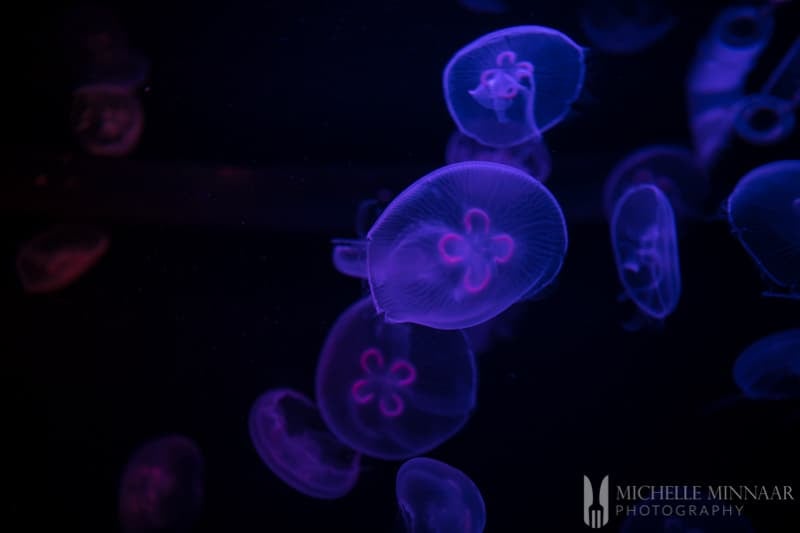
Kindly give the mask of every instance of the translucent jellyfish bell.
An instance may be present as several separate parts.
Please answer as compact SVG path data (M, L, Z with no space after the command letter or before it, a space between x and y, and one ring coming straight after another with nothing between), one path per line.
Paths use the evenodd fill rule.
M133 454L123 473L120 486L119 504L120 520L125 533L170 532L188 531L197 519L204 496L204 462L202 454L196 444L188 438L176 435L161 438L148 442Z
M677 305L681 290L681 280L674 215L669 201L659 188L653 185L639 185L630 188L617 202L611 219L611 239L619 276L627 294L645 315L661 320L672 313Z
M291 487L308 496L321 499L335 499L345 496L354 486L358 479L360 466L360 455L339 442L326 427L317 408L310 399L298 392L288 389L276 389L264 393L254 403L249 414L249 427L252 443L264 463L280 478Z
M708 182L702 170L696 163L693 153L688 149L676 146L656 145L640 149L629 155L614 168L605 183L603 194L603 205L607 218L610 218L616 202L631 186L645 184L655 185L667 196L675 212L680 218L699 216L702 212L702 207L708 191Z
M515 167L526 172L541 182L546 182L551 172L552 164L549 150L542 139L531 140L516 146L505 148L496 148L483 145L457 130L451 136L446 149L445 159L447 164L451 164L469 161L484 161L500 163Z
M770 295L800 298L800 201L800 160L788 160L769 163L753 170L741 179L727 200L727 212L733 232L764 275L776 288Z
M791 329L764 337L747 348L736 361L733 369L734 381L747 398L769 400L781 400L800 397L800 329Z
M583 30L593 47L604 52L614 54L632 54L646 49L664 37L677 24L677 18L671 15L662 1L654 0L588 0L580 12L580 19Z
M365 298L347 309L338 319L329 333L321 353L316 373L316 392L322 416L333 433L344 443L365 455L390 460L403 459L432 450L460 430L471 415L476 399L476 369L473 355L462 332L437 330L410 324L387 324L377 315L369 298Z
M508 28L485 35L458 51L446 66L443 77L445 99L452 118L462 132L484 145L495 147L511 147L539 137L565 117L582 89L585 69L583 49L562 33L550 28L539 26L520 26Z
M72 114L71 118L73 131L79 143L89 154L97 156L120 157L130 154L138 144L144 127L144 113L140 102L130 88L108 84L95 84L82 86L73 93Z
M405 462L399 469L396 480L396 495L407 529L407 533L479 533L484 530L486 522L485 504L479 489L471 479L461 471L445 463L428 458L418 457Z

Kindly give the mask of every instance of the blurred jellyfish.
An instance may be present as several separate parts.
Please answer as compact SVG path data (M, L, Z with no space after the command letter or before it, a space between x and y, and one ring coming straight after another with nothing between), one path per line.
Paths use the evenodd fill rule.
M800 160L776 161L759 167L746 174L739 182L729 197L727 203L727 212L732 231L772 286L766 295L800 298Z
M584 50L565 35L553 29L539 26L522 26L508 28L485 35L458 51L446 66L443 76L444 93L449 111L460 131L484 145L495 147L512 147L537 138L564 119L583 88L585 66L584 61Z
M407 461L398 470L396 481L396 493L399 506L405 522L408 533L480 533L485 529L486 515L485 505L480 491L473 481L461 471L445 463L425 457L418 457Z
M333 247L333 255L332 259L334 267L338 272L347 276L363 279L368 278L367 266L366 241L354 239L335 239L332 241Z
M21 247L16 260L17 271L25 292L42 293L57 291L73 283L93 266L107 251L109 244L109 238L107 234L93 227L78 225L60 225L40 234Z
M277 389L265 392L254 402L249 415L249 428L252 443L262 460L272 472L290 486L305 495L321 499L335 499L345 496L354 487L359 475L360 455L339 442L326 427L317 408L310 399L298 392L288 389Z
M461 6L470 11L481 14L503 14L509 12L509 6L505 0L459 0Z
M128 155L136 148L142 133L144 120L142 107L137 97L128 89L114 85L100 84L81 87L73 92L72 113L71 119L73 131L80 145L91 155L116 157Z
M691 151L683 147L655 145L640 149L629 155L613 169L604 185L603 202L606 217L610 218L616 202L632 185L651 184L657 186L667 197L676 214L679 218L700 216L708 188L708 183L701 168L699 168Z
M477 355L481 355L493 349L496 344L513 339L515 331L519 329L521 320L524 315L526 301L522 301L515 304L505 311L490 320L480 324L463 330L468 340L473 352Z
M365 242L368 280L375 307L389 323L410 322L440 329L460 329L474 326L493 318L523 297L531 297L549 285L559 272L567 250L567 229L561 208L550 192L538 181L522 171L506 165L484 162L466 162L443 167L415 182L391 203L369 231Z
M545 182L549 176L552 167L550 154L542 139L528 141L516 146L505 148L495 148L484 145L456 130L451 137L446 148L446 163L450 164L469 161L484 161L500 163L515 167L526 172L541 182Z
M120 520L125 533L169 532L188 531L198 518L204 495L204 461L200 450L193 441L185 437L176 435L161 438L148 442L134 453L127 465L121 479L119 502Z
M693 486L685 487L675 487L674 493L669 500L656 498L642 501L634 506L625 506L625 512L621 515L625 520L620 530L621 533L755 533L748 519L742 516L741 503L710 498L706 489L701 489L697 495Z
M719 152L727 142L735 120L748 76L769 42L773 32L774 20L772 9L768 7L741 6L727 8L716 17L709 32L699 46L688 76L687 87L690 122L695 150L702 166L707 169L713 165Z
M681 290L681 280L674 215L669 200L657 186L644 184L632 187L619 198L612 213L611 228L612 244L619 276L627 294L646 316L660 320L672 313L677 306Z
M594 48L610 54L632 54L644 50L663 38L677 23L677 18L669 13L663 1L655 0L588 0L580 12L580 20L584 32Z
M476 399L476 369L473 355L462 332L437 330L410 324L387 324L377 315L370 299L365 298L347 309L338 319L329 333L321 353L316 374L316 393L322 417L336 436L347 445L368 456L391 460L408 458L431 450L459 431L471 415Z
M783 400L793 398L800 398L800 329L791 329L764 337L747 348L736 361L733 369L734 381L745 396L750 399L773 400Z

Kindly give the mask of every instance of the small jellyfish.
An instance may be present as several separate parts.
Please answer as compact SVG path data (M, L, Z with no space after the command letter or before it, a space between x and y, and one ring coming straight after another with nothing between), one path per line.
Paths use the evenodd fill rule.
M677 305L681 290L681 278L674 215L669 201L659 187L645 184L632 187L625 192L616 203L611 222L611 239L619 276L627 294L636 304L641 312L650 317L661 320L673 312Z
M584 32L595 49L612 54L631 54L639 52L651 46L661 39L677 25L677 17L670 14L663 1L655 0L588 0L580 12L580 20Z
M746 398L762 400L783 400L793 398L800 398L800 329L791 329L764 337L747 348L736 361L733 369L734 381Z
M398 471L396 481L396 493L398 502L408 533L479 533L485 530L486 519L485 504L479 489L471 479L461 471L445 463L425 457L418 457L406 461Z
M127 533L170 532L188 531L197 520L204 497L204 460L201 452L195 443L186 437L174 435L161 438L148 442L134 453L127 465L121 479L119 498L119 512L123 531Z
M129 88L107 84L94 84L83 86L73 92L72 113L71 117L73 131L80 145L91 155L99 156L118 157L127 155L135 149L141 137L144 122L142 105Z
M305 495L320 499L336 499L345 496L357 482L360 466L360 455L339 442L326 427L317 408L310 399L298 392L288 389L277 389L265 392L254 402L249 415L249 426L251 441L262 460L271 471L290 486Z
M486 161L500 163L515 167L526 172L541 182L545 182L550 174L552 166L549 150L542 139L528 141L516 146L505 148L496 148L483 145L457 130L452 135L447 145L445 158L447 164L451 164L469 161Z
M769 163L752 170L741 179L729 197L727 203L727 214L733 232L768 281L776 289L768 291L768 295L800 298L800 211L797 204L800 199L800 160L788 160Z
M657 186L668 198L672 207L679 218L699 216L702 212L703 203L708 191L708 182L703 172L696 163L694 156L690 150L677 146L656 145L640 149L629 155L614 168L605 183L603 193L603 204L607 219L610 218L616 202L632 185L651 184Z
M485 35L458 51L446 66L443 77L445 99L450 113L460 131L484 145L498 148L515 146L536 139L563 119L582 90L585 72L584 49L573 42L570 38L554 29L540 26L521 26L508 28Z
M362 240L352 239L335 239L332 241L333 247L333 254L332 259L334 267L339 273L352 277L362 279L367 279L368 275L367 270L366 242Z
M80 225L60 225L38 235L21 248L16 259L17 272L25 291L31 293L45 293L60 290L70 285L95 265L106 252L109 245L109 238L107 234L93 227Z
M451 330L443 331L410 324L387 324L377 313L368 297L348 308L339 318L330 331L321 353L316 372L316 392L322 417L332 432L345 444L368 456L390 460L405 459L431 450L459 431L468 420L476 401L476 369L473 355L462 332Z

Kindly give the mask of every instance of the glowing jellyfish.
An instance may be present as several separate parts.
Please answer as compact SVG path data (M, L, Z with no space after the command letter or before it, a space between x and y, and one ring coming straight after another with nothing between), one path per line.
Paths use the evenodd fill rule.
M316 393L322 416L334 434L344 443L365 455L385 459L403 459L432 450L460 430L471 415L476 399L476 369L473 355L462 332L438 330L410 324L387 324L377 315L370 299L365 298L347 309L338 319L329 333L321 353L316 374Z
M249 414L249 427L252 443L262 460L279 478L302 494L319 499L335 499L345 496L354 487L359 475L360 455L339 442L326 427L316 406L306 396L289 389L277 389L266 392L255 401Z
M534 139L563 120L581 91L584 79L584 50L565 35L553 29L539 26L518 26L497 31L482 37L458 51L446 66L443 77L444 93L449 111L458 128L465 134L484 145L495 147L511 147Z
M482 145L473 139L456 130L451 137L447 145L445 159L448 164L470 161L486 161L500 163L515 167L526 172L541 182L545 182L550 174L552 166L550 154L542 139L528 141L522 144L507 148L498 148Z
M134 453L123 473L120 486L119 503L120 520L124 531L128 533L162 532L167 531L175 532L190 530L197 518L204 498L204 462L201 452L195 443L186 437L174 435L157 439L147 443Z
M18 275L25 291L31 293L43 293L56 291L69 286L96 264L99 259L106 253L109 245L109 238L107 234L90 226L74 225L60 225L40 234L24 245L18 253L16 262Z
M676 26L677 18L671 15L662 1L656 0L588 0L580 13L580 20L584 32L594 48L610 54L630 54L642 51L660 40Z
M669 201L659 188L653 185L639 185L629 188L617 202L611 219L611 239L619 276L627 294L644 314L653 318L662 319L672 313L677 306L681 290L681 280L674 214Z
M651 184L656 186L666 195L678 217L691 217L700 215L708 189L708 182L702 170L697 165L693 154L690 150L676 146L657 145L640 149L629 155L612 170L604 186L603 203L606 215L609 219L616 202L632 185Z
M736 361L733 369L734 381L747 399L780 400L800 397L800 329L791 329L764 337L747 348Z
M95 84L82 86L73 93L72 114L72 129L79 143L90 155L116 157L128 155L136 148L142 134L144 120L142 107L137 97L128 88L109 84Z
M485 505L480 491L473 481L461 471L445 463L428 458L418 457L405 462L399 469L396 480L396 492L398 503L409 533L480 533L485 529L486 515Z
M775 288L768 291L768 295L800 298L800 160L789 160L769 163L753 170L741 179L727 200L727 211L732 231L767 279Z
M333 254L332 259L334 267L338 272L347 276L363 279L368 278L366 248L364 241L351 239L335 239L332 241L333 247Z
M700 489L696 494L694 486L675 487L669 500L655 498L642 501L634 506L623 506L625 511L621 516L625 517L620 533L755 533L748 519L742 515L735 502L710 498L705 489Z

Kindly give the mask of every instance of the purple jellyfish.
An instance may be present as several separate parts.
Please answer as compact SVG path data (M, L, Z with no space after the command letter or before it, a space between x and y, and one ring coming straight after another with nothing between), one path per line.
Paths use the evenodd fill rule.
M266 392L255 401L249 414L249 427L252 443L264 463L283 481L301 493L314 498L325 499L336 499L345 496L357 482L360 466L360 455L342 444L329 431L322 420L319 411L312 401L302 394L289 389L279 389Z
M17 271L25 291L31 293L45 293L59 290L71 284L96 264L99 259L106 253L109 245L109 236L103 232L89 226L69 225L55 227L38 235L22 247L17 256Z
M119 511L123 531L130 533L161 532L169 531L174 532L189 530L198 517L204 494L204 462L201 452L195 443L186 437L176 435L156 439L145 444L131 458L122 476L120 488Z
M486 161L500 163L515 167L526 172L541 182L545 182L550 174L552 166L549 152L542 139L529 141L519 145L507 148L495 148L483 145L457 130L452 135L447 145L445 158L447 164L451 164L469 161Z
M653 45L674 28L678 19L669 13L663 1L655 0L588 0L580 12L580 19L584 32L595 49L612 54L631 54L639 52Z
M445 99L451 115L460 131L484 145L498 148L515 146L536 139L563 119L582 90L585 70L584 49L573 42L570 38L554 29L540 26L521 26L508 28L485 35L458 51L446 66L443 77Z
M368 456L392 460L403 459L430 451L460 430L471 415L476 399L476 369L473 355L462 331L438 330L410 324L387 324L377 313L368 297L348 308L338 319L329 333L321 353L316 374L316 392L322 417L336 436L347 445Z
M144 120L142 107L138 99L130 89L116 85L104 84L96 84L82 86L73 93L72 116L72 128L79 143L90 155L116 157L128 155L136 148L142 134Z
M734 363L733 373L736 384L746 397L751 399L780 400L800 397L800 329L791 329L764 337L747 348Z
M405 462L398 471L396 481L396 495L407 529L407 533L480 533L484 530L486 522L485 504L479 489L471 479L461 471L445 463L425 457L418 457Z

